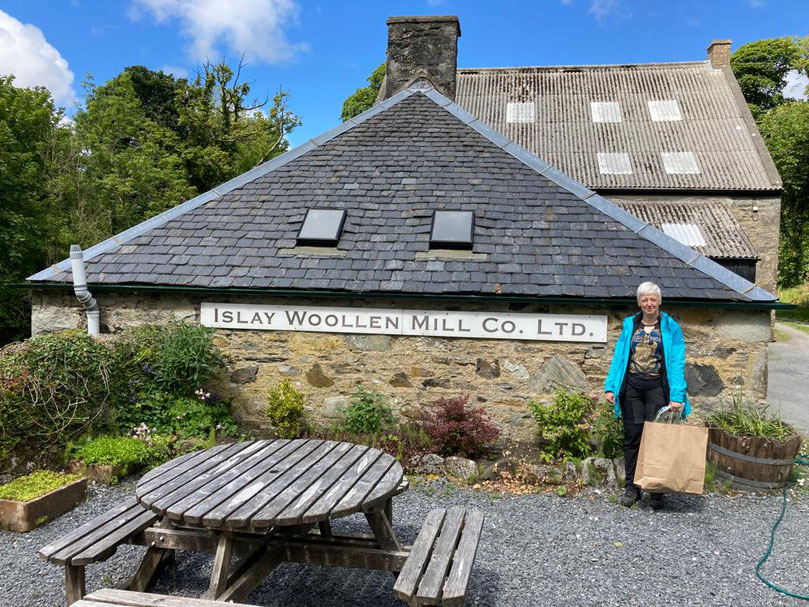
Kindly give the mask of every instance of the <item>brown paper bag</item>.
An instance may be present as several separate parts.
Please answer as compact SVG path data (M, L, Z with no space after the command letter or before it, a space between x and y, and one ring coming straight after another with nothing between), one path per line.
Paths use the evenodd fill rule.
M704 481L708 435L708 428L681 424L657 423L646 421L644 425L635 474L635 484L645 490L653 493L668 492L702 494Z

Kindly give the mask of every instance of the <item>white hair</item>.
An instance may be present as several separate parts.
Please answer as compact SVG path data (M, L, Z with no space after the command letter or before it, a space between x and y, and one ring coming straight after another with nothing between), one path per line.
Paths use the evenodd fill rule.
M662 303L662 293L660 287L656 284L652 282L644 282L639 285L637 292L637 300L639 304L641 298L645 295L653 294L657 296L660 302Z

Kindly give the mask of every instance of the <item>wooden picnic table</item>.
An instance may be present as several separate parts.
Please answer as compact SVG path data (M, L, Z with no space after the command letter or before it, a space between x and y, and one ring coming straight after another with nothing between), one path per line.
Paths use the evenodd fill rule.
M161 517L160 522L144 531L144 542L151 547L151 562L160 562L178 549L213 551L215 556L207 599L242 601L281 562L292 561L400 571L409 553L400 543L392 527L392 497L405 487L402 466L390 455L370 447L343 442L308 439L285 440L281 439L239 442L181 456L150 471L135 486L138 503ZM364 514L373 533L344 535L332 533L331 520L360 512ZM233 554L242 558L231 566ZM153 564L144 568L153 572Z

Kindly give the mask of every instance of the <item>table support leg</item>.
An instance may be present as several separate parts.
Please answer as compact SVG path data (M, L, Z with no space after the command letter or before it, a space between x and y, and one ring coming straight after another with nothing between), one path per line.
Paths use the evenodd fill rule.
M65 565L66 583L66 604L69 606L83 598L86 592L85 587L85 566Z
M330 521L326 520L327 521L322 521L318 523L319 529L321 536L326 537L332 537L332 530L331 526Z
M122 589L127 589L138 592L143 592L147 587L154 575L160 567L174 560L175 552L173 549L162 548L152 545L147 550L136 573L129 581L122 585ZM174 529L174 524L166 517L155 526L159 529Z
M233 554L234 543L232 535L225 533L219 539L216 551L208 596L212 598L218 598L227 587L231 559Z
M375 510L365 513L366 518L376 538L383 549L400 551L402 547L392 528L391 521L386 512L384 507L381 509Z

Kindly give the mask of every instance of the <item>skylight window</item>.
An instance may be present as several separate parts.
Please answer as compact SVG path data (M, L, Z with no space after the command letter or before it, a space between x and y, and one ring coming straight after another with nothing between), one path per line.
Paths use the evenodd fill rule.
M346 217L346 211L333 209L308 209L297 238L297 245L324 246L336 246L339 240L341 231Z
M681 121L683 117L677 100L656 100L647 102L652 121Z
M507 103L507 108L506 123L528 123L535 122L536 118L536 110L534 102L515 103Z
M468 249L472 249L474 220L472 211L434 211L430 242L431 248Z
M695 156L692 152L662 152L661 155L666 174L699 174L700 172Z
M617 123L622 121L621 107L619 102L591 102L590 104L592 120L595 123Z
M599 170L601 174L632 174L632 167L628 153L622 152L615 153L611 152L598 152L597 155Z
M699 228L696 224L667 223L663 223L661 227L663 232L687 246L704 246L707 245Z

